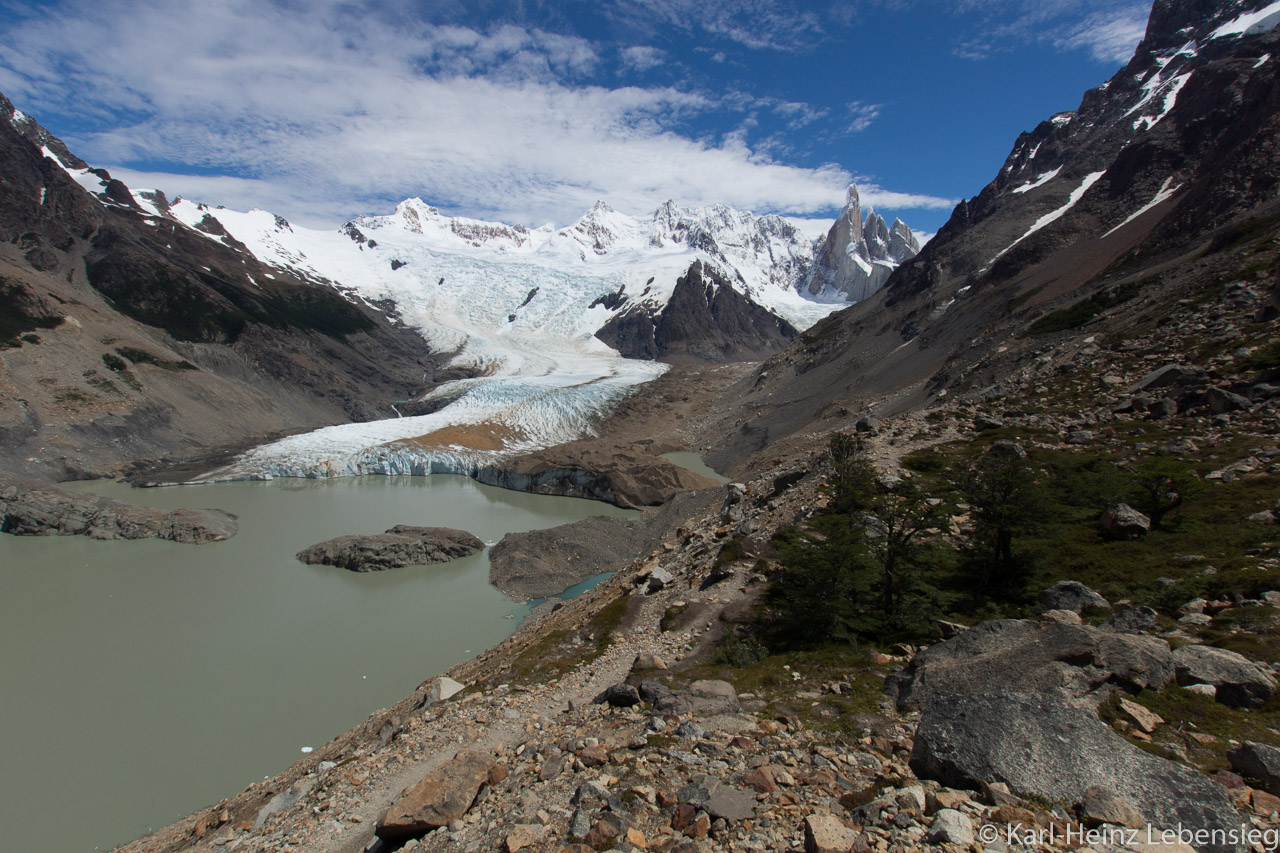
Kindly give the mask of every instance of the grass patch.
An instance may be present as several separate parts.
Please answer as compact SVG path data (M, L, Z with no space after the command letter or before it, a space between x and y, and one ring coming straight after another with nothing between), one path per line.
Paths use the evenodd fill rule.
M196 366L185 360L176 361L166 360L140 348L124 346L116 348L116 353L135 364L149 364L170 371L197 370ZM107 363L113 370L118 369ZM108 356L104 355L104 363Z
M1086 324L1105 311L1111 308L1129 301L1138 295L1142 287L1141 282L1127 282L1093 295L1065 308L1054 311L1034 321L1028 328L1028 334L1035 336L1078 328Z
M1229 768L1226 752L1231 746L1230 741L1249 740L1280 747L1280 700L1273 699L1257 711L1232 708L1205 696L1172 685L1159 692L1146 689L1130 699L1158 714L1168 724L1155 729L1153 744L1135 743L1139 746L1162 755L1165 744L1176 743L1186 748L1193 764L1209 771ZM1207 735L1215 739L1206 743L1204 738L1193 738L1191 734Z
M613 635L625 616L629 600L628 596L620 596L598 610L580 632L561 630L550 632L516 656L509 666L512 683L525 684L542 683L578 666L593 661L606 651L612 643Z

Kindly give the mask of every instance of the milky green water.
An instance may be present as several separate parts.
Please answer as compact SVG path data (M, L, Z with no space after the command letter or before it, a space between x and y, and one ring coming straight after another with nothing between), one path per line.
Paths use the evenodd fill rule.
M728 483L731 479L724 476L707 465L705 463L699 454L689 451L674 451L661 455L674 464L685 469L722 483Z
M336 535L380 532L396 523L460 527L493 544L507 532L547 527L595 515L635 515L598 502L524 494L480 485L465 477L438 475L426 478L376 477L229 483L141 490L105 481L76 487L157 508L212 505L240 515L240 534L226 542L192 546L158 541L104 542L78 537L0 537L0 849L105 850L225 797L291 764L304 746L317 746L412 691L422 681L511 634L526 610L487 585L488 552L448 564L364 574L296 562L296 551Z

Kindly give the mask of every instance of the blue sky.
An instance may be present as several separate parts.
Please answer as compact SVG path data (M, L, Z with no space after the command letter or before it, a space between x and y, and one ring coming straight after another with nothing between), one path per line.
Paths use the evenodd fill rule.
M611 0L340 3L332 0L219 0L62 0L37 4L0 0L0 89L81 155L129 182L239 209L262 207L308 225L333 226L354 214L387 212L400 199L416 195L450 213L529 224L569 224L599 197L627 213L644 214L668 198L694 205L721 201L746 209L817 218L834 216L853 181L867 204L924 232L937 230L958 198L974 195L995 173L1019 132L1078 104L1084 91L1105 81L1127 60L1142 33L1149 5L1122 0L853 0L832 3L791 0Z

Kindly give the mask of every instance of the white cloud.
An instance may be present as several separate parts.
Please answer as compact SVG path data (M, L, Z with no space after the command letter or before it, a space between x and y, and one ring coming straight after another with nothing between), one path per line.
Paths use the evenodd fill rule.
M333 225L329 216L381 211L415 194L451 212L532 224L570 222L599 197L632 214L649 212L667 197L695 205L722 201L742 208L803 214L837 209L852 175L837 166L804 168L775 161L734 134L719 143L678 135L680 122L728 108L716 97L669 88L605 88L583 80L600 62L595 46L581 39L507 26L486 32L455 26L414 25L370 15L355 17L336 3L316 2L300 13L248 0L200 4L78 0L65 11L45 10L0 34L0 63L15 101L38 117L44 109L77 114L102 129L70 135L68 141L83 158L169 192L236 207L260 206L307 224ZM950 201L891 192L900 207L939 207ZM145 176L112 164L150 169Z
M1054 38L1054 43L1059 47L1073 49L1086 49L1098 62L1111 63L1125 63L1133 56L1134 50L1145 34L1148 13L1144 6L1133 6L1127 8L1101 12L1091 15L1077 26Z
M816 13L791 0L616 0L612 5L611 13L632 28L653 31L663 27L672 27L688 32L698 32L731 41L753 50L804 51L825 36L821 19Z
M982 60L1028 41L1048 45L1059 50L1085 50L1099 63L1116 64L1127 62L1144 33L1151 3L1132 0L958 0L952 4L956 12L976 14L987 23L981 30L962 39L953 47L953 53L960 58Z
M882 105L865 103L860 101L853 101L845 106L850 116L850 121L847 127L847 133L858 133L867 129L880 115Z
M620 51L620 59L624 68L640 72L646 71L666 63L666 54L663 50L650 46L629 46Z

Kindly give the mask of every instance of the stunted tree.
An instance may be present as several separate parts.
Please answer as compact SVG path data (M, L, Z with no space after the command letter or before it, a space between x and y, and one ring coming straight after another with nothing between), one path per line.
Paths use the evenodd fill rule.
M875 482L875 488L865 515L866 527L866 547L878 578L876 585L882 614L887 628L900 630L909 619L909 601L921 591L920 574L930 533L937 533L950 522L944 504L925 493L913 480L901 480L894 483L881 480Z
M976 463L953 473L953 482L970 506L972 529L965 562L973 573L978 587L987 591L1001 585L1007 590L1029 572L1030 561L1027 555L1016 554L1014 549L1015 537L1033 530L1045 514L1047 502L1042 485L1038 481L1022 447L1010 441L997 441Z
M1185 501L1201 489L1203 485L1195 476L1191 468L1184 462L1171 456L1146 456L1131 463L1123 469L1129 476L1133 492L1130 503L1150 519L1152 528L1159 528L1164 517L1181 507Z
M899 630L909 624L913 603L925 597L920 575L929 532L947 523L947 513L940 501L931 499L913 481L880 478L855 437L837 433L831 439L830 503L825 513L814 518L806 530L791 531L781 543L786 574L772 590L770 599L779 609L781 626L786 633L811 640L842 638Z

